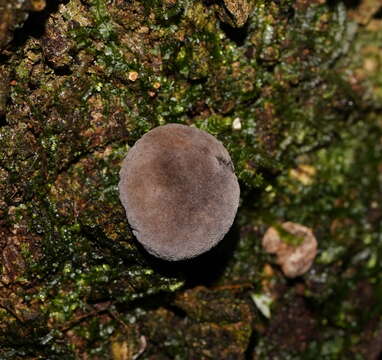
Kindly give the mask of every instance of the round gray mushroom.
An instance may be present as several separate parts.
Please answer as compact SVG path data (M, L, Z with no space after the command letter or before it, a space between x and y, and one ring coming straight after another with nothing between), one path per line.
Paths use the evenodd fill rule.
M119 186L120 199L126 211L127 218L135 236L148 252L160 258L173 261L192 258L209 250L221 240L232 225L239 203L240 189L229 154L221 142L205 131L179 124L169 124L155 128L144 135L129 151L122 164Z

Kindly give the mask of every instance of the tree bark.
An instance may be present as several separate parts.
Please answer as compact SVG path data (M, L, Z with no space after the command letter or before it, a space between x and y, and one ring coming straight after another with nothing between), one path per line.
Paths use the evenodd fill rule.
M381 254L382 122L382 36L381 3L377 0L363 0L358 3L323 0L45 0L0 0L0 275L0 358L5 359L323 359L377 359L381 351ZM241 187L241 202L234 226L218 247L190 261L166 262L153 258L136 242L129 228L117 189L121 161L135 141L155 126L173 122L196 126L216 136L229 149ZM316 236L318 252L311 269L294 279L287 279L275 257L261 247L263 235L272 225L276 230L286 221L309 228ZM299 246L293 234L283 238L289 246Z

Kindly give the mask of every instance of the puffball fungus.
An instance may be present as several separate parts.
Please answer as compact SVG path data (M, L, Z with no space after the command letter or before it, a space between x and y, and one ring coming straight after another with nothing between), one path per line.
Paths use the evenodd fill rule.
M220 141L205 131L179 124L169 124L155 128L144 135L129 151L122 164L119 186L120 199L125 209L128 220L135 236L148 252L160 258L173 261L195 257L209 250L221 240L232 225L239 203L240 189L229 154Z

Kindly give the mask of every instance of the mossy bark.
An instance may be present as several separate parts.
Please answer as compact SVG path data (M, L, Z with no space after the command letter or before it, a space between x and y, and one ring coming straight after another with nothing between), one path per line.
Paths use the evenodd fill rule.
M382 170L382 35L381 5L377 0L363 0L358 4L319 0L144 0L0 0L0 359L242 359L377 359L381 352L382 278L381 208ZM182 263L167 263L152 258L136 242L129 230L117 188L120 164L132 144L151 128L171 121L199 127L218 137L230 151L241 184L242 198L235 225L219 247L194 260ZM298 279L287 280L273 258L261 248L261 239L267 228L288 220L311 228L317 237L319 252L312 268Z

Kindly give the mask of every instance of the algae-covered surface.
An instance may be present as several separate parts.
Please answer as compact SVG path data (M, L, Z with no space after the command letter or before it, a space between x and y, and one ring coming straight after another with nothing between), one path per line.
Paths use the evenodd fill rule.
M0 359L335 359L378 360L382 351L382 207L382 3L377 0L345 1L297 0L0 0ZM230 152L241 185L241 201L235 223L225 239L212 251L190 261L170 263L153 258L138 244L129 228L117 189L121 161L135 141L152 128L172 121L204 129L221 140ZM318 253L310 271L293 279L285 277L274 256L266 253L260 244L266 229L288 221L310 228L318 240Z

